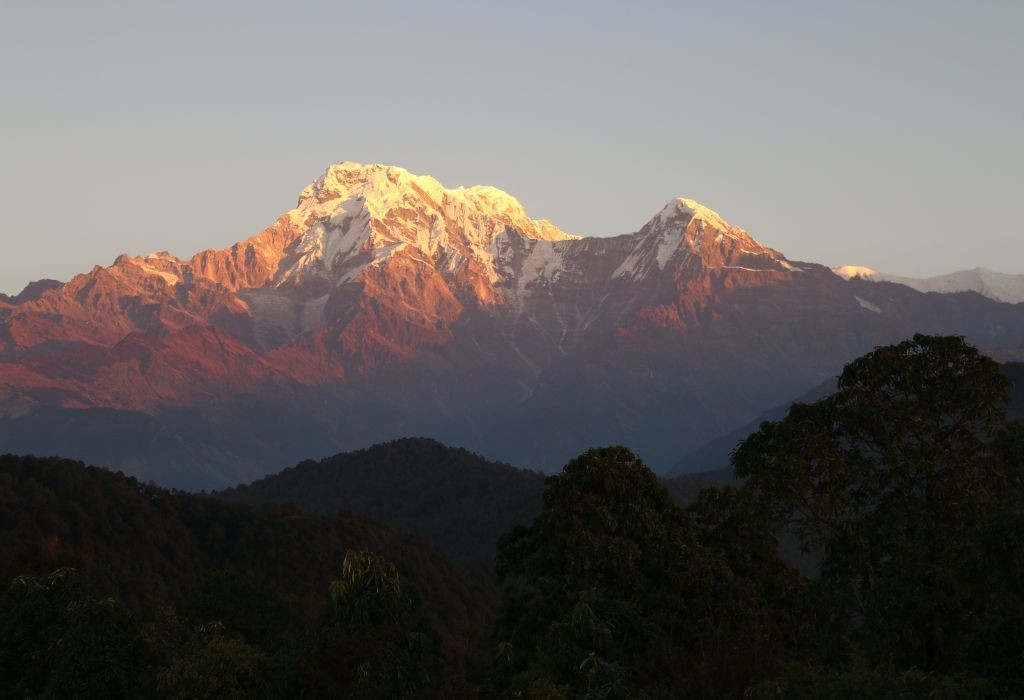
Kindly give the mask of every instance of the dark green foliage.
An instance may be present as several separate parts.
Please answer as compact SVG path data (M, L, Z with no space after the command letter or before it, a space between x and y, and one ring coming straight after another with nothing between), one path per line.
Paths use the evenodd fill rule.
M567 688L567 697L671 697L683 691L708 697L742 689L747 680L761 671L759 654L769 657L762 603L753 588L733 575L723 558L700 544L696 525L673 501L652 472L626 448L616 447L589 451L548 479L541 515L528 527L516 528L500 541L498 567L506 591L499 637L498 685L509 692L556 697Z
M99 596L77 570L64 568L45 576L21 575L12 582L0 602L0 695L63 698L115 698L142 697L151 686L150 665L154 659L132 616L115 600Z
M330 591L332 604L327 629L327 638L332 646L348 647L352 652L347 656L353 670L347 686L353 696L365 698L414 698L439 687L441 676L441 658L439 640L422 616L415 593L404 587L394 566L377 556L365 551L346 553L341 578L332 583Z
M855 653L848 664L838 667L794 663L786 666L778 677L751 687L745 695L750 700L898 700L1013 700L1024 697L1024 685L1005 680L930 673L914 669L899 671L891 664L872 667L863 656Z
M227 635L219 625L201 628L196 636L186 644L171 664L159 674L158 689L166 696L175 700L223 699L242 700L263 696L267 687L268 659L265 653L247 644L239 637Z
M814 604L809 595L807 579L780 557L779 540L771 514L750 496L747 491L734 487L703 490L688 511L697 526L702 545L720 555L734 575L753 585L764 602L771 625L771 638L781 645L792 648L813 633L807 623L807 610Z
M265 651L316 623L328 604L327 591L348 549L373 549L395 563L405 580L416 586L426 617L441 635L447 652L455 659L464 659L487 634L498 598L488 578L468 576L419 537L398 533L359 516L307 516L291 506L254 507L145 485L123 475L69 461L0 455L0 580L6 582L23 573L43 574L71 564L104 595L119 599L145 623L168 611L185 625L221 622L228 632Z
M331 609L332 618L339 628L354 634L360 634L391 625L401 624L412 612L414 607L413 598L403 589L397 570L387 561L364 550L357 552L349 550L346 554L342 567L342 578L333 582L330 587Z
M330 585L330 604L319 624L300 639L290 653L279 658L274 695L283 697L333 698L340 697L379 698L460 697L464 684L457 674L446 673L439 637L423 615L416 590L404 584L395 567L383 558L364 550L348 552L342 564L341 577Z
M469 566L491 566L498 537L513 526L529 522L539 512L543 478L540 474L487 460L465 449L448 447L436 441L423 438L408 438L338 455L317 462L307 461L249 484L217 494L225 499L251 503L294 503L307 512L331 515L343 510L361 514L398 528L420 534L451 556L456 561Z
M264 586L257 585L247 577L234 570L220 570L208 575L188 596L182 610L183 616L194 624L203 625L214 625L218 628L241 636L244 640L265 650L272 650L280 641L282 634L293 631L294 621L290 619L288 606L281 597Z
M1005 420L1003 410L1011 385L996 364L957 338L916 336L913 340L874 351L846 366L836 394L810 405L795 404L782 422L764 424L734 452L737 475L749 478L744 492L770 514L776 528L792 528L805 548L822 552L821 578L812 585L822 612L816 625L832 639L832 646L816 650L835 660L846 637L856 641L872 664L891 663L898 668L1024 678L1024 637L1008 615L1020 619L1022 600L1019 586L1024 550L1021 427Z

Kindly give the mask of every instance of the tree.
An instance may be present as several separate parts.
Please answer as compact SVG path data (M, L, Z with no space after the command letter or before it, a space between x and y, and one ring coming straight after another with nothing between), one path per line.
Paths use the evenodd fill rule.
M751 687L744 695L748 700L818 700L825 698L832 700L907 700L913 698L923 698L947 700L1008 700L1022 698L1021 689L999 679L969 677L928 672L915 669L899 671L891 664L872 665L853 649L847 662L840 666L829 667L813 664L790 663L785 666L779 676Z
M143 697L152 685L153 656L131 615L115 600L98 596L75 569L64 568L45 576L21 575L11 583L0 604L0 694L13 697L33 696L48 697L104 698Z
M1002 611L1021 611L1020 590L1005 588L997 595L986 579L1008 576L1005 567L1021 566L1021 546L1001 541L991 533L1020 525L1023 500L1020 426L1007 422L1002 411L1011 386L996 364L958 337L915 336L912 340L878 349L850 363L842 372L836 393L811 405L795 404L781 422L766 422L732 454L737 476L748 478L743 491L771 515L772 528L795 532L805 550L822 552L821 576L814 588L828 604L820 606L831 632L833 659L842 651L842 638L853 638L875 663L892 661L898 668L949 669L1001 668L1000 673L1020 674L1021 635L1009 633L997 650L982 628ZM976 558L981 552L993 554L987 574Z
M216 624L200 629L197 635L185 645L180 655L159 676L159 690L176 700L199 700L212 699L243 700L262 696L265 689L268 660L265 654L258 649L248 645L240 637L227 635L223 627Z
M268 652L272 651L287 635L290 619L287 607L281 597L265 587L259 585L235 570L225 569L211 573L188 597L183 611L186 617L198 626L208 626L215 623L221 625L227 632L240 634L245 642L255 645Z
M442 659L439 637L424 618L415 592L404 586L393 564L370 552L349 550L344 559L341 578L330 585L331 603L323 624L294 663L295 683L313 697L415 698L428 696L441 685Z
M756 673L756 650L763 642L763 612L754 591L732 575L722 559L699 544L696 525L673 502L654 474L626 447L592 449L567 464L561 474L547 478L542 510L531 526L514 528L499 543L498 572L505 589L499 637L502 641L495 681L504 692L525 697L557 696L564 690L568 697L653 697L685 691L721 696L728 687L742 688L750 673Z
M746 490L735 487L702 488L695 502L687 509L697 526L700 543L722 556L733 574L753 585L764 602L771 626L770 637L778 646L763 651L766 656L779 656L807 641L814 632L807 624L810 618L807 613L814 603L809 594L806 578L779 556L780 542L770 511L754 500ZM791 545L791 537L785 541Z

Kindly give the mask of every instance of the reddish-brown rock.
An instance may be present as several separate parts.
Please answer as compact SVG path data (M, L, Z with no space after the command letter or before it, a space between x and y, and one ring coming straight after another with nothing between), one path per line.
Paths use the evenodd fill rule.
M983 347L1013 349L1024 345L1024 305L1000 304L975 294L924 295L901 285L843 279L822 266L792 262L692 200L674 200L635 234L581 240L526 215L516 200L491 187L447 190L435 181L394 168L346 163L332 167L302 192L297 206L264 231L227 249L204 251L185 261L165 253L135 258L125 256L62 284L46 282L0 302L0 435L12 450L47 452L46 421L79 431L80 457L89 458L93 436L103 432L106 462L172 484L211 486L258 475L293 461L402 435L427 434L527 466L555 468L585 447L610 443L627 443L655 465L670 464L683 453L814 386L869 348L920 332L961 333ZM154 435L151 440L126 440L122 457L111 458L110 436L122 430ZM66 411L89 411L89 421L63 420ZM173 465L181 458L194 461L180 474Z

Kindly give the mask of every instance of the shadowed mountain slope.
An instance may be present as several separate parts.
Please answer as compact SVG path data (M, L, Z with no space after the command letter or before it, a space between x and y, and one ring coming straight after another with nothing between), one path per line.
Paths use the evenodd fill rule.
M489 566L493 560L497 538L513 526L530 522L539 512L544 476L485 459L464 449L448 447L434 440L409 438L383 444L317 461L306 461L255 482L215 494L227 500L251 503L293 503L307 512L333 514L343 510L365 515L394 527L420 534L457 561L470 566Z
M221 489L258 478L284 465L412 435L425 435L525 467L551 472L592 445L627 444L655 469L665 470L711 436L730 432L836 375L845 363L875 347L923 333L963 335L977 347L1015 354L1024 346L1024 305L1001 303L974 293L924 294L901 284L842 278L823 265L791 261L713 211L690 199L674 198L635 232L606 238L579 238L529 216L513 197L493 187L450 188L397 167L343 163L330 167L300 193L296 206L263 231L224 250L205 250L186 260L165 253L119 258L61 284L43 283L21 295L0 300L0 449L50 454L57 438L68 456L94 461L161 484L194 489Z
M680 459L669 473L670 477L683 478L687 476L698 477L709 474L731 474L730 456L733 449L747 436L757 431L763 421L778 421L784 418L793 403L812 403L828 395L836 390L836 380L828 380L812 390L792 401L767 411L758 419L738 429L711 441ZM1009 418L1019 418L1024 416L1024 363L1011 362L1002 364L1003 373L1015 383L1009 403L1006 407L1006 413Z

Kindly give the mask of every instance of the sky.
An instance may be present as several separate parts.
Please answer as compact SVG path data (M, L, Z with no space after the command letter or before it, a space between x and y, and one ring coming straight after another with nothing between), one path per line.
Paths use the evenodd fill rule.
M34 278L66 279L126 252L135 256L165 249L184 258L204 248L224 247L258 232L295 204L298 193L333 161L394 163L450 186L492 184L519 198L529 214L581 235L605 236L636 231L675 195L694 198L794 260L863 265L900 275L926 276L977 266L1024 274L1024 40L1024 1L774 2L387 2L40 2L0 2L0 292L14 293Z

